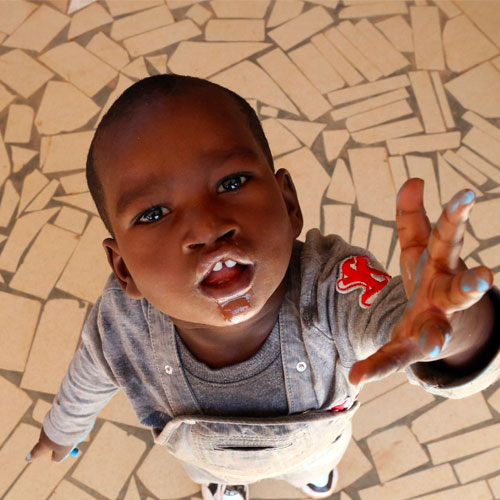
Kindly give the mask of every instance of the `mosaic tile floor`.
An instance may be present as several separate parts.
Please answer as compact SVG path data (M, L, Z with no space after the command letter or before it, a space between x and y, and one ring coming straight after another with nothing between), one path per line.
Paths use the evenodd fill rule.
M245 97L259 113L278 167L286 167L294 177L305 218L305 231L313 226L370 249L393 275L399 274L393 204L397 190L409 175L426 179L426 205L432 221L454 192L468 186L479 195L465 238L462 256L470 266L484 263L496 271L496 285L500 284L500 1L261 0L257 1L135 0L54 0L43 2L0 0L0 319L2 347L0 353L0 497L10 500L159 499L201 498L200 492L163 448L154 446L148 430L138 426L129 404L120 394L104 409L80 457L57 464L41 459L28 466L23 458L36 441L40 426L76 346L83 322L110 272L100 243L106 234L87 190L83 167L94 127L116 97L137 79L167 71L203 77L228 87ZM332 500L471 499L500 499L500 382L470 399L447 401L409 385L402 375L368 385L362 394L362 406L354 422L354 438L340 466L340 485ZM302 493L283 482L269 480L251 485L251 499L303 499Z

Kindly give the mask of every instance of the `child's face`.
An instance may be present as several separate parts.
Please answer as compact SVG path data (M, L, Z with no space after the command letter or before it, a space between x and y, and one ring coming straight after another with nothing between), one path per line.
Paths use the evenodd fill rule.
M145 297L156 307L175 319L190 323L218 327L255 318L283 281L289 262L293 242L302 229L302 217L293 185L285 170L273 173L260 146L250 131L245 117L233 100L217 91L203 89L175 99L159 98L152 104L141 105L131 116L106 130L95 154L98 171L105 193L105 201L115 236L103 242L112 268L126 293L133 298ZM228 259L243 263L230 269L224 266L223 272L237 271L236 276L225 283L217 285L203 280L217 261Z

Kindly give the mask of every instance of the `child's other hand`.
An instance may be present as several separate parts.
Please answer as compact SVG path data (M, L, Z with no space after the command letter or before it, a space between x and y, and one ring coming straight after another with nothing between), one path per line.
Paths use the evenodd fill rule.
M414 177L404 184L398 195L396 220L401 248L401 271L406 293L409 301L403 316L393 330L392 340L367 359L355 363L349 375L351 383L356 384L383 377L405 368L412 363L423 361L433 361L466 352L474 343L479 344L481 339L473 335L473 327L465 335L459 327L464 322L463 312L478 302L492 285L494 276L489 268L482 266L468 270L459 257L461 251L466 222L475 200L475 194L469 190L463 190L456 194L447 205L432 230L423 205L424 181Z
M51 457L53 461L60 462L72 451L74 445L66 446L60 445L56 443L49 439L45 433L42 428L40 435L39 441L33 448L26 458L27 461L31 463L35 459L39 457L48 453L51 453Z

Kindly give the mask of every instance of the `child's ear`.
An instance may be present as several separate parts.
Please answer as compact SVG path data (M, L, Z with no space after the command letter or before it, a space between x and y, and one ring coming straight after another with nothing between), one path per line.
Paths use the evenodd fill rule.
M107 259L112 269L112 270L124 292L130 297L134 299L142 299L143 296L137 287L134 280L130 274L128 269L121 255L120 254L116 240L112 238L106 238L102 243L107 255Z
M282 168L276 172L276 179L282 192L285 203L287 207L288 213L294 234L294 238L297 238L301 233L303 226L303 218L295 187L290 174L287 170Z

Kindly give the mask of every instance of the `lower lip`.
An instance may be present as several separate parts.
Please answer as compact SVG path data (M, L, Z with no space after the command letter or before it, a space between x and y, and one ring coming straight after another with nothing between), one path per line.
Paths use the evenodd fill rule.
M217 300L228 299L239 295L247 290L250 286L253 280L254 274L254 265L247 265L243 271L239 275L232 279L217 285L208 285L201 283L198 287L204 295Z

